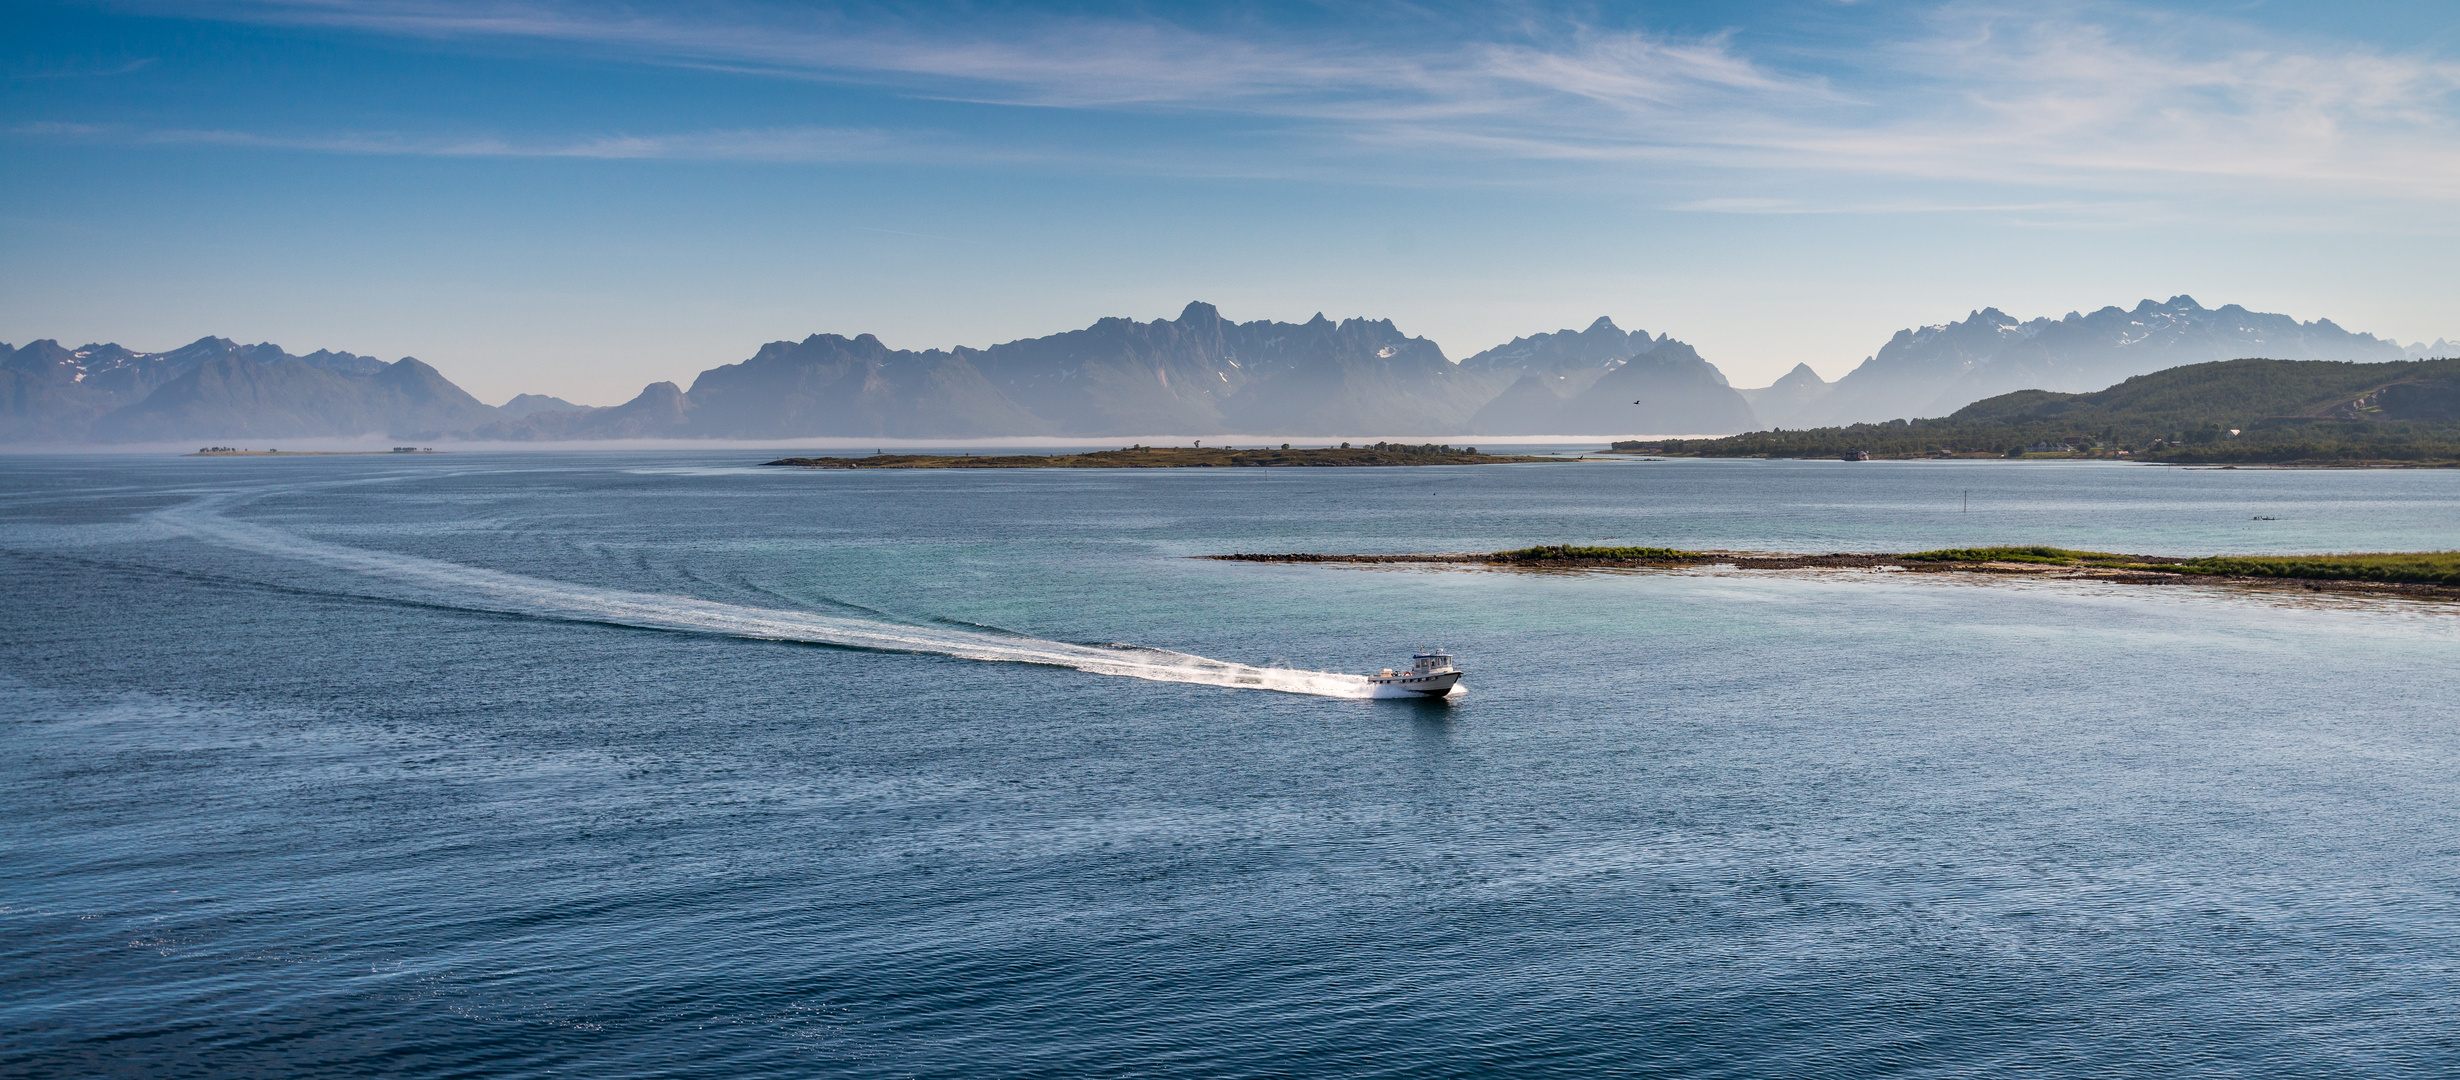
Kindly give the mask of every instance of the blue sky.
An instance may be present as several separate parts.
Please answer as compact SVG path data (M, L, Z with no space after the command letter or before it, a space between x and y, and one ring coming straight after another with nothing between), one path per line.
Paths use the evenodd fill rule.
M1054 5L570 4L544 0L292 0L54 4L17 0L0 17L6 103L0 122L0 340L108 340L158 350L207 334L426 359L490 402L531 390L601 405L809 332L876 333L895 347L978 345L1079 327L1105 315L1162 318L1201 298L1233 318L1388 317L1461 357L1519 334L1584 325L1598 315L1690 341L1741 385L1764 385L1799 361L1838 377L1895 331L1995 305L2023 318L2186 293L2416 341L2460 333L2460 6L2446 2L1912 3L1775 0L1766 3Z

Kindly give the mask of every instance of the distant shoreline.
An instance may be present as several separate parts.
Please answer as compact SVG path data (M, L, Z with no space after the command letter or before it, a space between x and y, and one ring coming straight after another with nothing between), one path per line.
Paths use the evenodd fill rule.
M2351 591L2460 599L2460 552L2177 558L2033 547L1954 549L1908 553L1798 553L1546 546L1489 553L1393 554L1247 553L1191 556L1212 561L1326 565L1445 565L1521 571L1560 572L1718 567L1749 571L1849 569L1921 573L1962 572L2153 584L2207 582L2298 587L2311 591Z
M2379 458L2239 458L2143 457L2124 452L2028 452L2017 454L1990 452L1885 452L1871 451L1731 454L1713 453L1656 442L1630 441L1613 443L1601 453L1698 460L1919 461L2088 461L2198 469L2295 469L2318 470L2401 469L2460 469L2460 460L2402 460Z
M816 469L1168 468L1354 466L1358 467L1563 463L1585 460L1618 460L1606 458L1481 454L1472 447L1378 443L1372 446L1309 448L1152 447L1132 446L1113 451L1051 455L928 455L882 454L848 457L794 457L768 461L762 465Z
M446 452L428 448L397 448L383 451L281 451L277 449L259 450L233 449L205 449L179 456L226 457L272 456L328 456L437 454Z

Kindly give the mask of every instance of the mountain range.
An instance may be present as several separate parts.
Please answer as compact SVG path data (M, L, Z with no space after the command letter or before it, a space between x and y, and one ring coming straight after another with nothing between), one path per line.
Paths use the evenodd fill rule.
M769 342L747 360L703 371L688 388L660 381L619 407L588 408L542 394L522 394L499 408L479 402L424 363L322 351L296 357L271 344L243 345L212 336L164 353L138 353L110 343L70 349L49 340L0 349L0 443L138 442L386 435L397 439L560 440L683 438L1330 435L1698 435L1950 413L1968 402L2018 389L2083 391L2177 364L2245 356L2382 361L2448 345L2402 347L2332 325L2226 307L2210 311L2185 297L2021 323L1993 307L1954 323L1905 330L1834 384L1802 364L1770 387L1738 390L1688 343L1598 319L1585 328L1524 336L1453 363L1433 341L1403 333L1388 319L1233 322L1199 301L1169 320L1103 319L1084 329L978 348L893 350L870 334Z
M2147 298L2131 310L2111 306L2092 312L2020 321L1994 307L1975 311L1963 321L1901 330L1875 354L1833 384L1816 384L1817 376L1801 366L1753 402L1761 421L1779 427L1812 427L1903 418L1947 416L1969 403L2024 389L2077 393L2099 390L2134 376L2185 365L2240 358L2382 362L2424 358L2390 341L2348 331L2325 319L2303 322L2286 315L2251 312L2235 304L2208 310L2183 294L2159 303ZM2457 351L2440 341L2416 351L2441 356Z
M269 343L249 346L210 336L170 352L139 353L111 343L70 350L46 339L13 349L0 344L0 442L108 442L358 435L372 433L463 431L493 421L502 412L476 400L430 366L409 357L389 364L371 357L327 350L296 357Z
M749 360L704 371L688 390L662 382L615 409L537 414L476 429L477 438L595 439L645 436L783 438L820 434L918 438L1006 435L1451 434L1535 435L1566 431L1673 430L1740 430L1752 424L1748 407L1715 369L1682 342L1621 330L1602 318L1585 331L1536 335L1453 364L1434 342L1402 333L1390 320L1231 321L1199 301L1171 320L1104 319L1085 329L976 349L894 350L872 336L821 335L767 344Z

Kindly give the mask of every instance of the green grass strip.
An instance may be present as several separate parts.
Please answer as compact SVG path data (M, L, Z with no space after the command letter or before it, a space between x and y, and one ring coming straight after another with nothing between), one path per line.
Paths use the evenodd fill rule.
M2300 556L2219 556L2195 559L2164 568L2180 572L2210 575L2447 584L2460 584L2460 551Z
M2012 562L2057 565L2097 564L2130 565L2134 562L2126 556L2109 553L2036 546L1944 549L1900 555L1903 560L1927 562Z
M1701 558L1700 552L1656 547L1588 547L1561 545L1547 545L1495 553L1492 557L1509 561L1526 562L1593 560L1683 560Z

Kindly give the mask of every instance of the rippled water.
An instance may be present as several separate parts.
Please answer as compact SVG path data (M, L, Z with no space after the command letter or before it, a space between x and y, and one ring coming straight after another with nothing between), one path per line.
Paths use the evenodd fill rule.
M2446 1076L2460 1069L2450 1018L2460 985L2460 612L2448 605L2197 586L2138 587L1849 572L1556 574L1229 564L1180 557L1231 550L1483 550L1556 540L1828 552L2028 541L2156 554L2460 547L2460 472L2331 473L1986 463L1681 462L1410 470L938 473L783 472L734 467L757 453L281 459L0 458L0 1075L969 1076L993 1075ZM1364 700L1355 676L1440 643L1471 671L1467 693L1443 702Z

